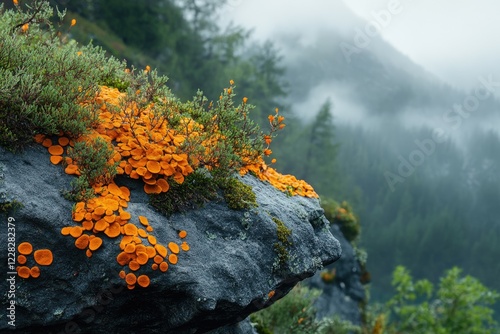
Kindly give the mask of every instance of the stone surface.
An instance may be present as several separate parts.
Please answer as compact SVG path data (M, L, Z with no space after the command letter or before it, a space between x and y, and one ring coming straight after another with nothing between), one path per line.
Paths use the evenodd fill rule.
M74 245L74 237L60 235L61 227L77 224L71 220L72 203L62 198L61 189L68 189L72 177L64 174L62 167L51 165L46 148L35 146L16 156L0 149L0 162L3 166L4 182L0 187L0 192L6 192L8 200L15 199L23 203L24 207L11 215L15 220L16 242L30 241L35 249L50 248L55 256L52 266L41 267L41 276L36 279L16 279L16 330L12 333L178 333L203 333L221 327L217 333L230 332L232 327L242 331L252 330L247 321L241 322L251 313L268 305L284 295L298 282L313 275L316 271L338 259L341 253L340 244L330 232L328 223L317 200L298 197L289 197L250 175L241 179L253 187L259 207L246 211L231 211L223 201L212 201L200 209L165 218L148 205L140 183L126 182L132 193L128 209L132 216L131 221L139 226L138 215L146 216L155 229L153 233L159 242L165 245L170 241L179 241L178 230L186 230L190 251L180 254L178 263L164 273L144 267L139 270L151 277L151 286L129 290L118 274L122 267L115 260L119 250L119 239L109 239L103 234L104 245L89 258ZM291 258L285 266L277 270L277 255L273 246L277 239L277 230L273 217L280 219L292 232L293 245L288 249ZM6 317L7 298L4 294L0 319L0 333L9 328ZM0 244L7 244L7 232L3 223L4 229L0 234ZM8 291L7 280L1 279L0 292ZM0 261L7 264L7 253L4 249L0 254ZM275 289L274 296L270 301L267 294ZM125 180L117 178L116 183L123 184Z
M325 270L335 269L336 276L332 283L325 283L321 278L319 272L305 281L310 287L322 290L322 294L315 303L318 318L329 317L333 315L337 315L341 318L347 320L357 325L361 325L361 316L359 307L359 303L365 300L365 291L363 286L360 281L361 269L355 255L353 247L345 238L337 225L333 224L330 229L335 238L340 242L342 250L342 255L339 260L325 267Z

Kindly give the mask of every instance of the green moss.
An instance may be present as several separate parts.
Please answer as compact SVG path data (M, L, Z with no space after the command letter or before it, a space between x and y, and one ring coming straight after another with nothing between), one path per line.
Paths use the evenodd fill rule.
M277 269L281 268L285 266L290 257L288 250L289 247L293 245L289 238L290 238L292 233L290 229L286 227L286 226L282 221L275 217L272 217L272 219L275 223L277 227L277 234L278 242L274 243L274 249L277 254Z
M321 205L325 212L326 217L331 223L339 225L340 229L342 233L349 242L352 242L357 240L361 232L361 227L357 218L348 202L344 201L339 205L337 202L331 199L321 199Z
M0 203L0 214L4 214L15 211L23 207L24 205L20 202L16 200L11 201L5 202Z
M249 209L258 206L255 193L253 191L251 186L245 184L239 180L235 178L228 178L223 181L219 183L224 193L224 197L227 203L229 208L236 210L240 210Z
M217 198L217 186L213 178L212 178L202 170L198 170L187 176L182 184L179 184L174 181L169 181L170 187L167 193L149 195L149 202L153 207L164 215L169 216L176 212L183 212L191 209L195 209L201 207L207 202Z

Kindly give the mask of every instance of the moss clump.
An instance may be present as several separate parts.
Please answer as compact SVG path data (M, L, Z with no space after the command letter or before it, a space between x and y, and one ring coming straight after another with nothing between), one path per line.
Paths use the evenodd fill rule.
M229 208L236 210L240 210L249 209L258 206L255 193L253 191L251 186L245 184L239 180L235 178L227 178L219 183L224 193L224 197L227 203Z
M288 250L288 247L292 246L293 242L289 239L292 233L290 229L286 227L286 226L282 221L275 217L272 217L272 219L275 223L277 227L277 233L278 241L273 245L274 249L277 254L277 267L282 268L286 264L290 257Z
M329 199L322 199L321 205L325 212L326 217L331 223L339 225L340 229L342 233L349 242L352 242L357 240L361 232L361 227L358 219L354 214L352 209L348 202L344 201L339 205L336 201Z
M187 176L182 184L172 181L169 182L170 186L169 191L165 193L150 195L149 202L153 207L164 215L169 216L176 212L183 212L191 209L195 209L201 207L207 202L217 198L217 186L213 178L201 170L197 170L197 171Z
M23 207L23 204L20 202L16 200L12 200L14 201L3 202L0 202L0 214L7 214L7 213L15 211ZM0 196L2 195L1 193ZM0 200L1 201L1 197Z

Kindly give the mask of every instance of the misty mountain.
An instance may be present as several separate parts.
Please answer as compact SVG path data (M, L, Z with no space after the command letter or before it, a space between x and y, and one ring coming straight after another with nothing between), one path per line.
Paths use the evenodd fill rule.
M285 56L284 60L288 69L287 79L290 83L290 98L296 114L310 117L329 96L337 107L334 115L341 121L358 121L365 117L382 116L396 117L410 124L437 126L456 126L458 115L453 109L454 105L468 103L475 113L482 116L467 118L468 125L496 117L495 111L500 109L500 102L490 96L475 105L475 100L467 100L468 95L475 96L475 92L462 91L440 80L393 47L379 36L371 37L366 33L367 23L357 17L344 5L338 5L332 19L342 18L336 25L327 27L312 34L308 31L306 39L300 30L293 30L279 33L278 44ZM487 95L479 78L476 87L482 87L481 94ZM304 110L306 106L316 106L311 110Z

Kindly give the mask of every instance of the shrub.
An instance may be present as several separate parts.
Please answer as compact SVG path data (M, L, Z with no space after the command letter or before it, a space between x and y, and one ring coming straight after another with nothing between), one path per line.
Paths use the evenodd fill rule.
M250 318L259 334L266 334L270 333L279 334L323 334L338 333L343 334L360 332L360 328L347 321L339 319L338 317L326 318L319 320L316 317L316 310L313 305L321 293L319 290L311 289L299 284L295 287L284 297L280 300L276 301L272 306L251 315Z
M67 42L67 32L57 31L52 22L53 10L47 1L34 1L29 7L18 5L16 10L6 10L0 4L0 145L11 150L15 150L32 141L33 135L39 133L51 135L63 132L75 137L87 132L95 123L98 111L92 101L99 89L99 84L123 73L124 65L113 58L108 58L100 48L92 46L81 46L71 41ZM65 12L58 12L60 24L64 18Z
M72 189L66 196L78 201L90 198L94 194L92 186L98 184L107 184L113 179L117 172L117 163L110 162L114 154L113 150L104 139L99 137L75 143L74 148L68 148L68 156L72 159L73 163L77 165L81 174L78 178L72 181Z
M498 301L500 295L494 291L489 290L476 279L470 276L462 276L459 268L453 268L447 271L440 281L436 292L432 283L424 279L414 282L408 270L402 266L398 266L393 273L393 285L397 293L385 304L380 313L373 322L373 329L386 333L447 333L451 334L482 333L486 334L498 332L498 324L493 318L493 311L489 306Z

